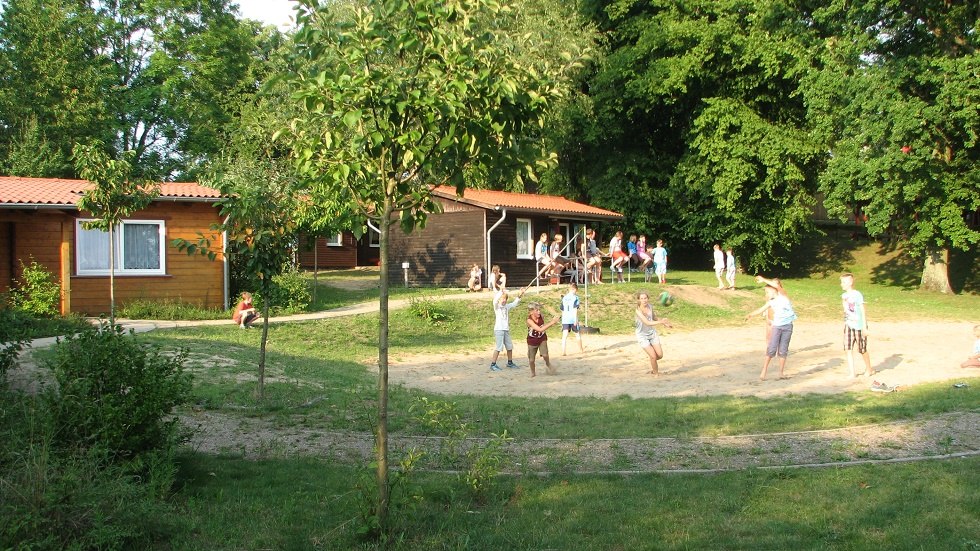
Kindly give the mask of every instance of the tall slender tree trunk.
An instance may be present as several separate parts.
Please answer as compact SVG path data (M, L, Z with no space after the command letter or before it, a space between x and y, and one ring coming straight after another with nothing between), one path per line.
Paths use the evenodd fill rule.
M389 240L393 198L386 196L380 222L380 285L379 308L379 364L378 387L378 417L376 431L377 476L378 490L377 517L381 533L386 535L388 527L389 505L388 427L388 384L389 284L388 266L389 262Z
M110 322L110 327L115 327L115 311L114 288L114 267L115 263L114 242L114 228L110 225L108 230L110 243L109 250L109 269L110 291L110 310L109 314Z
M263 318L263 325L260 343L260 351L257 395L259 400L264 399L264 380L266 357L266 349L268 333L270 304L269 301L269 286L266 278L262 278Z
M949 293L952 289L950 283L948 274L949 252L949 248L931 248L926 251L924 265L919 289L937 291L944 293Z

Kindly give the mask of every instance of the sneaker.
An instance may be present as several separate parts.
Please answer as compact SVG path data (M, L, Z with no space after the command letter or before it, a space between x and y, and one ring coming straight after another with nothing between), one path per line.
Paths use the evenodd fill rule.
M519 369L519 366L515 363L512 361L508 361L507 366L508 368L515 369Z
M490 366L490 371L501 371L501 368L495 363L491 363Z

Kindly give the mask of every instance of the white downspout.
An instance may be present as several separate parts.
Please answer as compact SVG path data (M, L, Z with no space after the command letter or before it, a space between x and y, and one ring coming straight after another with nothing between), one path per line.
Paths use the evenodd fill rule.
M502 209L499 205L494 207L494 211L500 211L502 214L501 218L491 227L486 231L486 263L487 286L489 289L489 284L491 272L491 233L506 219L507 213L506 208Z
M227 229L222 232L223 282L223 295L224 309L226 310L230 309L230 261L228 255L228 234ZM231 216L225 218L223 225L226 227Z

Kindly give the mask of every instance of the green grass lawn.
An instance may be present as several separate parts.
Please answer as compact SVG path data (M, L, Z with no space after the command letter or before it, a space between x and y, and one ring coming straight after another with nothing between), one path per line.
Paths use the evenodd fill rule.
M710 475L556 476L499 477L489 494L476 501L454 474L415 472L394 492L392 549L929 549L980 550L980 457L964 459L819 469L748 470ZM953 390L945 383L919 385L900 393L789 396L767 399L723 396L690 398L510 398L459 395L433 397L453 401L475 437L506 431L513 437L578 439L745 434L844 427L980 408L980 378L972 377L968 388ZM158 331L140 337L170 348L188 347L195 380L194 407L268 419L282 426L372 432L376 410L377 314L269 326L267 396L259 403L253 395L260 331L242 331L229 325ZM380 547L357 536L374 492L370 465L341 465L309 458L248 459L186 452L180 460L169 547L176 549L372 549ZM433 324L404 309L391 312L391 355L489 349L492 314L488 300L436 301L442 290L412 290L399 295L429 301L448 321ZM946 296L872 282L871 271L856 269L872 321L945 320L976 322L980 296L968 294ZM659 312L674 319L678 332L742 323L742 315L764 302L762 290L747 276L738 278L741 292L722 294L722 305L706 307L681 300ZM589 287L589 322L606 333L631 332L636 290L660 291L658 286L636 282ZM784 280L800 318L815 321L840 320L837 272ZM409 410L423 392L394 386L390 398L390 430L400 434L436 434ZM347 291L332 289L317 299L318 308L377 298L377 290ZM671 272L669 284L715 286L711 272ZM556 306L562 290L545 289L536 299Z

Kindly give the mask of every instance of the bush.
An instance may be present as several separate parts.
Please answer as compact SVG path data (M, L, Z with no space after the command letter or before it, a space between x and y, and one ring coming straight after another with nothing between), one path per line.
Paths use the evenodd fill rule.
M22 310L6 309L0 309L0 343L8 342L19 339L32 339L68 335L77 333L91 327L89 322L75 314L64 317L38 317Z
M436 303L432 298L424 297L414 297L410 299L409 309L411 313L420 319L435 325L446 322L452 322L451 316L437 307Z
M170 415L174 407L186 401L191 388L190 375L183 370L186 349L170 354L163 353L158 347L145 346L138 342L134 334L125 334L120 326L111 327L103 323L100 328L87 330L76 336L69 336L55 347L53 355L43 362L54 373L58 388L45 395L55 429L54 444L67 449L102 450L113 458L137 458L146 452L171 451L181 440L178 421Z
M41 317L52 317L58 315L60 303L61 287L56 281L52 274L47 271L32 258L30 265L26 266L21 262L22 272L10 294L11 305L16 309Z
M298 271L290 270L273 277L268 299L271 306L284 313L295 313L304 311L309 307L311 300L311 295L308 283Z

